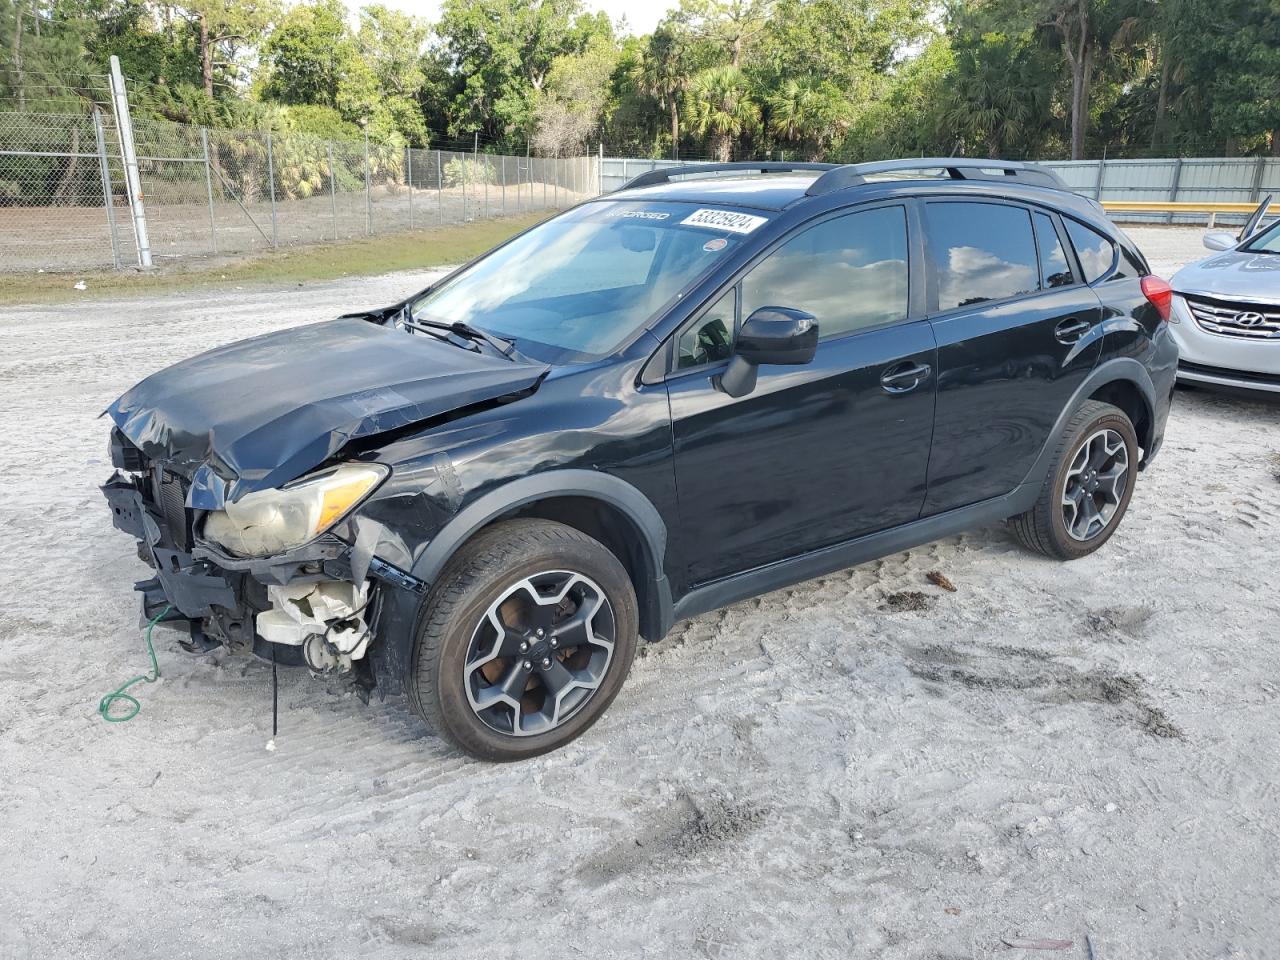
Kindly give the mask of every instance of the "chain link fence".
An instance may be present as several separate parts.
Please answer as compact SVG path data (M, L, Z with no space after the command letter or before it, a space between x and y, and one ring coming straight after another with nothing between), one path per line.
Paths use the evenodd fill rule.
M140 198L153 263L160 265L198 258L236 257L276 248L335 242L399 231L562 208L617 188L642 171L676 165L673 161L591 157L549 158L421 149L394 144L326 140L302 134L200 127L151 119L132 122ZM128 197L122 133L114 110L93 104L86 113L0 112L0 272L68 271L136 267L142 260L134 214ZM1280 190L1280 158L1042 161L1081 193L1104 200L1251 201ZM1125 219L1204 223L1203 214L1125 213Z
M600 193L597 157L546 158L440 151L377 143L326 140L302 134L202 127L142 118L132 123L142 208L154 265L201 258L240 256L271 249L341 241L399 231L566 207ZM0 111L0 272L68 271L136 267L141 260L127 186L121 135L113 111L95 106L88 115Z

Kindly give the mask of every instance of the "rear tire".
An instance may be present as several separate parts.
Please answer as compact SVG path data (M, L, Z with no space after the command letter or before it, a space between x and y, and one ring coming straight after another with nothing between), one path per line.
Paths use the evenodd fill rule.
M629 575L615 556L599 542L569 526L544 520L512 520L493 525L462 547L441 576L421 610L408 690L415 711L437 732L471 756L490 761L515 761L555 750L576 738L600 718L622 686L637 648L638 606Z
M1006 521L1017 539L1027 548L1063 561L1086 557L1104 544L1114 533L1125 514L1136 483L1139 455L1136 432L1128 416L1120 408L1097 401L1087 401L1070 419L1060 439L1055 456L1035 505L1030 510Z

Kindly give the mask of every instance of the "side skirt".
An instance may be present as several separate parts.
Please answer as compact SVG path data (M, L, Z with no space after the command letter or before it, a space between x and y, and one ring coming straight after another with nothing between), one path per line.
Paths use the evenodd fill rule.
M1028 510L1035 504L1041 483L1024 483L1005 495L932 516L738 574L697 587L675 603L674 620L690 618L734 603L924 544L968 530L1000 521Z

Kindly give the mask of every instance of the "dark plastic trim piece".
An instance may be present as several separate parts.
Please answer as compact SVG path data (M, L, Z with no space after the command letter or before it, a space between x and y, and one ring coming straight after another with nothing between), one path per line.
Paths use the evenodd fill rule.
M527 504L552 497L579 496L597 499L616 508L629 519L642 539L649 583L648 598L642 597L641 625L643 634L658 640L671 625L671 592L665 573L667 530L661 514L642 492L622 479L606 473L580 469L547 470L519 478L485 494L463 509L439 531L415 562L409 574L428 585L433 584L455 551L473 535L490 522Z
M1021 513L1033 506L1041 486L1038 482L1021 485L1006 495L918 520L901 526L841 543L703 585L684 596L675 605L676 620L693 617L731 604L924 544Z

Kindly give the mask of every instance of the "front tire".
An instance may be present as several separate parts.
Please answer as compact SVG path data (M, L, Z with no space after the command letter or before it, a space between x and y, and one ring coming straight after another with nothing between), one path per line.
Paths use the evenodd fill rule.
M468 754L490 761L513 761L542 754L568 744L600 718L622 686L637 648L638 606L632 584L622 563L598 541L566 525L542 520L512 520L488 528L461 548L433 589L421 612L408 691L416 712L439 733Z
M1139 451L1135 428L1126 414L1120 408L1097 401L1086 401L1069 421L1062 435L1055 458L1034 508L1007 521L1016 538L1027 548L1062 561L1085 557L1101 547L1113 535L1126 511L1136 483Z

